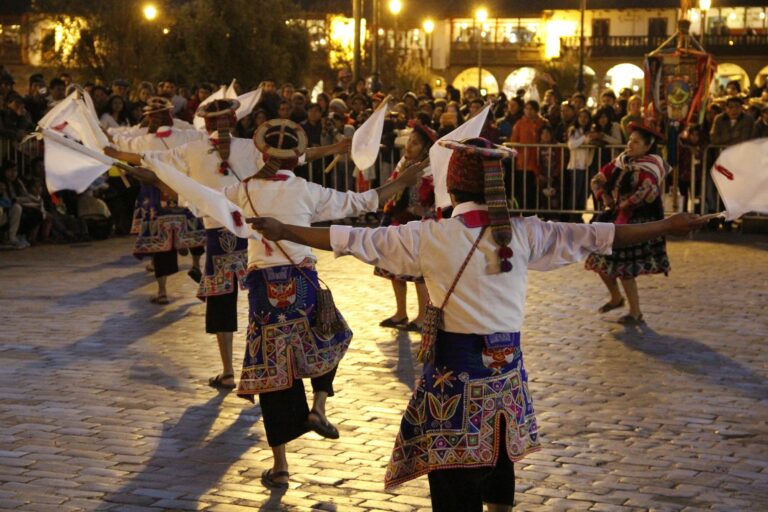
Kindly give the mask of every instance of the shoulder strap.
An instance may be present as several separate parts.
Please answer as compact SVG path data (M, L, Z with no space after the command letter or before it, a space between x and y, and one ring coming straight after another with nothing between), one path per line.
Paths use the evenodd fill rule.
M464 261L457 274L443 301L443 302L439 309L442 311L445 307L457 284L472 256L476 250L482 237L488 226L483 226L478 236Z

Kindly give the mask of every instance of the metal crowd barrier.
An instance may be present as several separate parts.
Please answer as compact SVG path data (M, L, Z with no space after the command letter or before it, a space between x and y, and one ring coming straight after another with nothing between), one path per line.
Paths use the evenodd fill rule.
M42 157L43 153L41 144L35 140L29 141L22 145L17 141L4 138L0 138L0 162L12 161L16 163L19 174L24 179L29 178L32 174L31 162L36 158Z

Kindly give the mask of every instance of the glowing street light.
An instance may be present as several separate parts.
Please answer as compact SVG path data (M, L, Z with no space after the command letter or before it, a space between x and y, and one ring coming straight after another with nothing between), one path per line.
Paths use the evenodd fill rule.
M700 0L699 2L699 6L701 10L708 11L711 7L711 0Z
M162 32L164 35L168 35L170 33L170 29L168 27L164 27L166 28L163 28Z
M426 42L427 58L428 68L431 69L432 67L432 34L434 30L435 26L434 21L428 18L423 23L423 28L426 35Z
M401 12L402 6L402 2L399 0L391 0L389 3L389 9L392 14L396 16Z
M151 21L157 18L158 12L157 8L152 4L148 4L144 6L143 11L144 16L147 20Z
M426 19L423 23L423 28L425 32L425 33L430 34L434 31L434 21L430 19Z
M699 0L699 7L701 20L701 33L700 35L702 48L705 43L706 27L707 15L708 11L711 7L711 0Z
M477 30L478 42L478 90L482 92L482 55L483 33L483 24L488 20L488 12L486 8L480 7L475 12L475 18L479 25Z

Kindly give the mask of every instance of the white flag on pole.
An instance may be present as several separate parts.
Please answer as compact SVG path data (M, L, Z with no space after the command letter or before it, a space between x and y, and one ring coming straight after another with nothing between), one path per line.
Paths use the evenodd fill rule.
M42 128L55 130L73 139L78 140L85 146L96 151L100 151L110 143L99 125L97 120L79 91L74 91L48 112L37 124Z
M159 179L175 191L199 212L212 218L224 225L228 230L240 237L261 240L261 235L252 229L245 221L246 216L242 209L227 199L223 192L207 187L201 184L170 166L154 158L148 157L144 160L157 175ZM239 222L235 220L239 216Z
M768 214L768 157L768 138L762 138L731 146L722 151L710 171L711 175L726 208L726 220L734 220L749 212L754 212Z
M385 117L388 110L385 105L381 105L355 132L352 138L351 153L352 158L357 168L363 170L367 169L374 165L379 154Z
M447 188L447 180L448 164L453 150L438 145L439 141L448 140L459 141L468 138L473 138L479 136L485 123L491 104L487 105L473 117L451 132L440 138L431 148L429 152L430 166L433 175L436 203L436 207L441 208L446 207L451 205L450 197Z
M250 114L261 99L262 93L262 86L259 86L256 90L245 93L236 98L240 104L236 112L236 116L238 120L243 118Z
M43 129L42 134L45 142L44 157L46 183L48 190L52 193L62 190L73 190L79 193L83 192L100 176L112 166L113 160L99 152L90 149L74 141L70 140L53 130Z

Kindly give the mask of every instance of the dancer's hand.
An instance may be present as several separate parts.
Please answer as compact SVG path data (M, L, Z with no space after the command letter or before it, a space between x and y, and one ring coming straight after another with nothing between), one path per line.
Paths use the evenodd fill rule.
M706 225L711 218L710 216L702 216L690 213L678 213L664 220L667 225L666 228L667 234L679 236L683 236L686 235L692 231L700 229Z
M272 241L277 241L285 239L285 225L276 219L268 217L252 217L245 220L252 225L250 226L265 238Z

